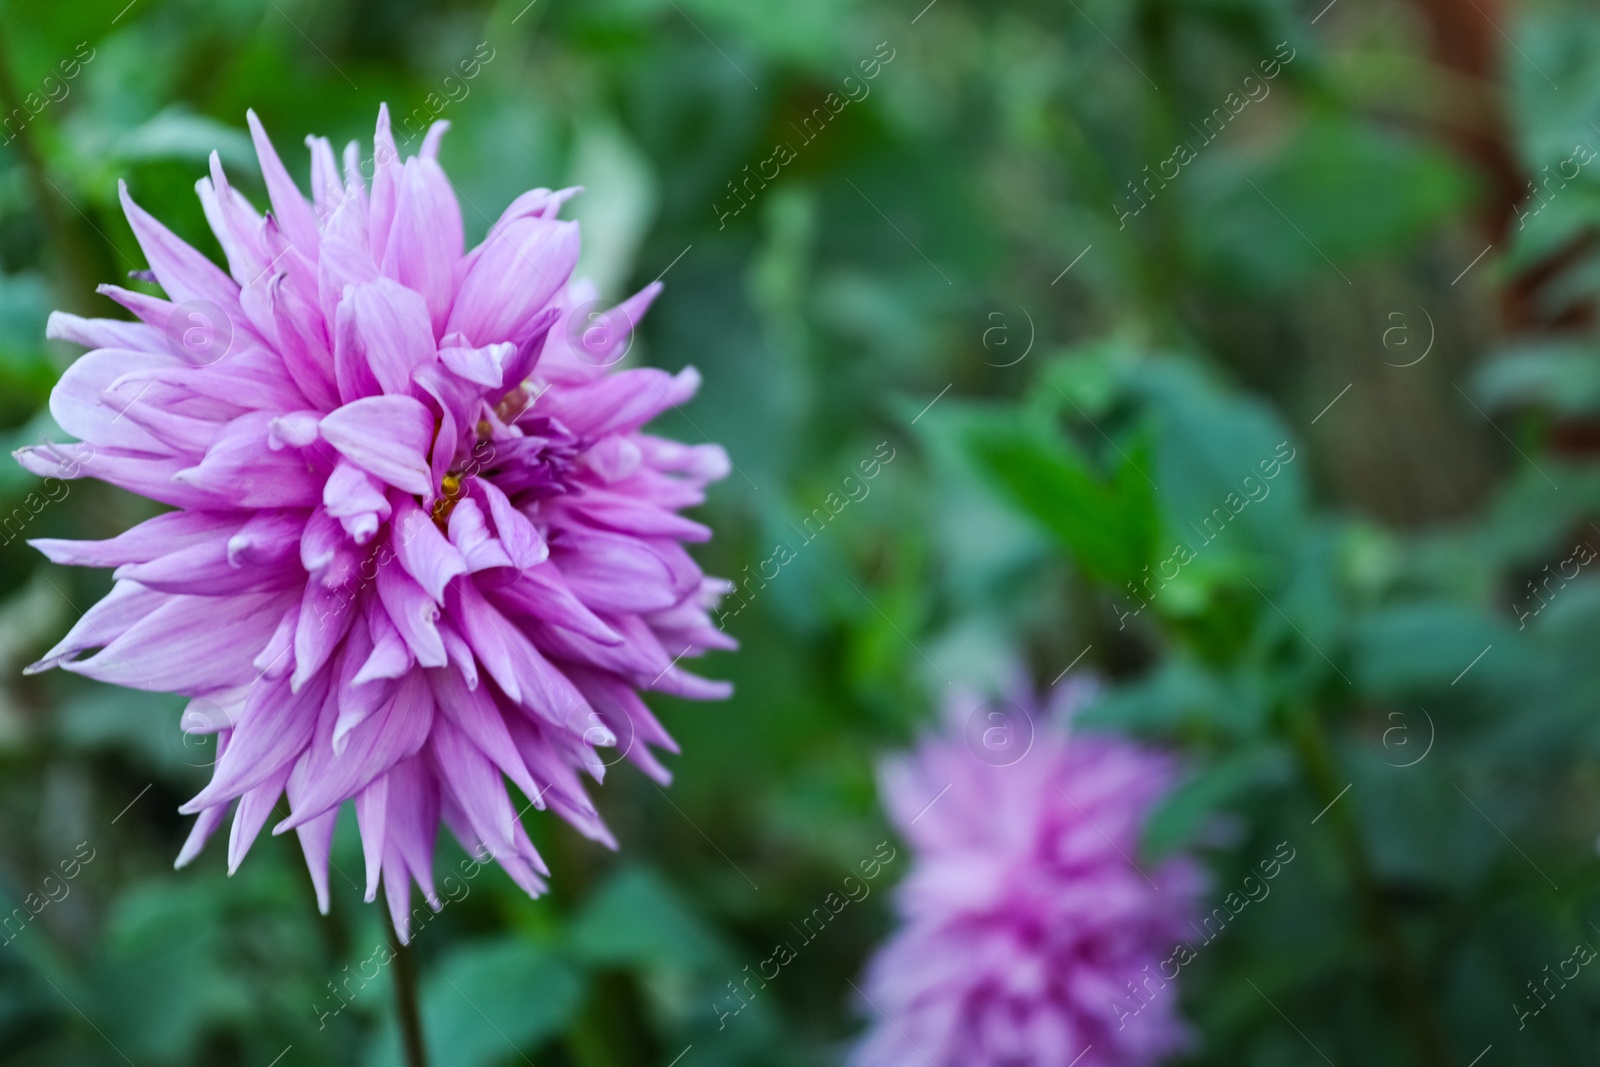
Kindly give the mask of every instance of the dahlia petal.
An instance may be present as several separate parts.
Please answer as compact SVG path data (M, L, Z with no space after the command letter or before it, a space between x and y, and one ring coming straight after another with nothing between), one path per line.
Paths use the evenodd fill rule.
M290 768L285 766L261 783L244 792L238 802L230 831L227 860L229 876L235 873L270 816L290 776Z
M357 795L355 804L366 872L365 902L370 903L375 900L381 872L386 836L388 778L386 774L377 778Z
M394 218L385 247L381 268L383 273L421 296L430 322L430 341L442 333L453 299L452 268L463 252L462 219L454 190L435 160L425 155L406 161L402 170ZM427 136L435 147L447 124L435 124Z
M329 140L325 137L307 136L304 141L311 153L311 183L313 207L318 217L324 219L336 209L345 192L339 174L338 163Z
M368 214L369 239L374 261L380 263L383 259L396 208L401 167L399 155L392 136L390 118L386 104L380 104L374 136L373 172L371 197Z
M320 502L321 478L317 476L316 454L294 449L274 450L267 446L272 413L257 410L238 417L222 428L198 465L178 471L172 478L181 483L205 491L234 506L279 508L288 507L310 507Z
M268 446L275 451L288 447L303 448L311 445L319 439L320 413L313 410L287 412L268 422Z
M285 371L298 389L319 410L326 410L337 405L338 395L334 380L335 358L329 347L324 324L319 321L318 305L310 301L293 286L285 283L287 275L279 273L271 278L265 293L268 314L276 336Z
M210 301L227 314L239 312L239 288L233 281L200 253L182 241L132 201L125 182L118 181L118 193L126 216L158 282L171 300L179 304L194 300Z
M614 307L583 322L573 319L574 313L587 312L586 301L567 309L554 336L559 340L550 359L572 369L574 378L580 381L602 376L609 367L620 360L634 329L664 286L660 281L655 281Z
M240 529L239 516L201 511L174 511L155 516L111 539L100 541L77 541L54 539L33 539L28 542L54 563L70 566L112 567L149 561L169 552L213 541L220 536L230 536Z
M302 758L305 782L293 804L293 815L274 826L274 835L308 824L367 787L401 760L414 755L426 741L435 718L434 697L422 672L413 672L395 685L390 699L351 728L345 736L342 751L335 751L331 744L313 743ZM348 698L342 693L334 698L341 704ZM349 696L360 697L361 688Z
M388 819L389 839L394 843L429 904L437 910L442 905L434 890L431 873L434 847L440 819L440 800L437 780L427 768L421 755L399 762L388 774L390 782Z
M595 437L636 430L661 413L687 401L699 390L700 378L696 368L686 367L675 375L653 368L641 368L614 373L589 384L561 390L541 399L539 414L558 420L574 432L587 437Z
M196 397L209 398L239 411L266 409L277 415L305 408L309 402L273 353L260 345L249 343L241 346L238 337L223 360L203 367L191 367L186 364L125 373L112 383L112 388L125 389L139 382L178 388Z
M543 807L539 790L517 753L507 726L507 721L487 687L469 689L456 673L448 671L434 671L428 677L438 708L513 782L536 807Z
M589 487L580 495L574 495L554 502L554 506L571 513L581 521L617 532L638 537L667 538L692 542L704 542L711 538L711 530L704 525L633 497Z
M608 614L623 614L661 610L677 603L683 597L675 588L675 575L661 556L633 537L570 526L551 550L551 562L558 568L565 583L582 602L595 611Z
M579 237L576 223L533 218L515 220L485 242L484 250L460 283L445 332L461 332L474 346L507 340L518 341L531 322L570 275L577 261Z
M355 612L350 607L348 594L341 590L329 589L318 583L309 583L304 588L294 635L294 653L295 665L291 680L292 687L297 693L322 668L349 630Z
M443 135L449 130L451 123L447 120L438 120L430 124L418 153L418 157L425 160L436 160L442 140ZM454 254L458 257L460 253L459 246Z
M13 456L22 467L38 477L71 480L91 476L155 501L181 507L205 508L218 505L216 497L209 492L173 482L173 477L188 463L186 459L162 458L104 450L97 451L84 445L50 445L24 447L13 452Z
M525 329L525 337L517 344L515 352L503 367L502 382L524 383L538 364L547 345L549 332L560 319L560 309L551 307L541 312L533 318Z
M268 640L284 605L286 592L242 593L222 602L210 596L164 596L164 601L89 658L60 664L64 669L101 681L141 690L197 693L234 686L248 680L252 673L248 658Z
M174 863L174 869L181 869L195 859L228 813L228 805L217 805L202 812L198 815Z
M62 340L91 349L110 348L149 352L164 351L166 343L159 332L142 323L96 318L86 318L63 311L52 311L46 324L46 338L54 340Z
M440 531L429 515L420 508L411 497L401 497L395 507L393 544L398 562L422 587L436 603L443 603L445 588L453 577L468 573L468 564L461 554Z
M464 560L467 568L472 572L498 567L513 567L513 562L498 539L491 537L482 510L476 501L470 498L459 501L451 512L448 522L449 538Z
M401 945L410 944L410 879L405 861L400 856L398 848L391 842L385 848L382 877L386 903L389 909L391 921Z
M426 458L433 434L433 419L420 402L407 396L389 395L366 397L347 404L324 417L320 427L323 437L355 465L405 492L424 497L432 495L431 470Z
M582 191L581 187L571 187L557 191L541 187L524 193L515 198L490 228L483 242L467 253L457 264L457 289L460 281L487 249L510 224L519 220L531 218L554 219L565 202Z
M436 624L440 614L438 605L417 582L397 566L388 565L378 568L376 582L378 594L389 617L420 665L424 667L443 667L449 662Z
M449 717L436 716L435 725L428 747L443 787L447 790L476 837L491 848L497 856L514 854L513 828L516 824L515 813L502 783L501 773L488 758Z
M443 619L438 628L445 647L448 660L451 665L455 666L463 681L470 690L477 690L480 681L476 661L472 648L453 626Z
M63 374L49 401L50 413L64 432L100 447L113 447L160 454L171 454L173 450L135 421L122 417L136 396L118 398L108 394L113 382L124 373L134 369L169 369L179 365L177 358L164 353L139 352L121 349L100 349L81 356Z
M515 582L494 589L494 597L505 608L531 618L545 621L605 646L621 646L625 640L582 602L568 587L556 566L546 566L524 570Z
M245 793L293 763L308 744L317 718L317 712L327 694L326 680L319 677L305 691L295 694L286 678L262 681L250 693L243 713L234 731L227 750L217 762L211 781L200 793L179 808L180 813L191 814Z
M338 521L331 516L325 508L314 509L309 518L300 541L300 561L305 570L325 588L336 589L344 585L355 565L350 555L349 537L343 532Z
M504 368L516 351L516 346L508 342L480 347L470 347L459 345L444 346L439 349L440 359L450 371L460 377L479 384L491 387L500 387L504 379Z
M297 602L285 609L277 626L267 644L251 663L263 678L276 679L285 674L294 663L290 656L293 646L294 632L301 608Z
M329 879L328 874L332 840L336 826L338 811L336 807L296 830L309 873L312 880L319 913L326 916L330 909Z
M545 538L522 511L515 507L501 490L486 480L481 480L477 487L488 502L498 538L512 564L520 570L526 570L544 562L549 557L549 547Z
M580 462L599 477L602 482L609 484L626 479L636 471L643 459L643 452L635 442L622 435L609 435L594 443L580 458Z
M320 238L315 216L284 167L254 111L247 110L246 117L274 213L288 238L303 255L314 262L317 257Z
M559 724L584 704L581 696L566 678L541 655L530 641L484 598L472 582L463 582L452 587L452 617L460 622L463 632L480 662L513 703L524 705L550 721Z
M148 385L139 392L108 390L105 400L121 409L119 421L123 421L145 432L158 446L154 449L140 449L160 454L185 457L192 462L199 461L215 440L228 418L196 417L183 414L155 389Z
M392 508L381 482L345 459L341 459L335 466L334 472L325 484L323 493L324 509L328 515L338 519L346 534L358 544L365 544L376 533L381 522L391 516Z
M304 580L297 568L293 570L280 566L291 557L293 542L284 546L276 558L247 567L236 564L231 559L230 542L215 540L180 549L148 562L122 565L112 575L119 580L129 580L161 592L215 598L268 589L282 589L292 585L297 587Z
M231 278L241 287L240 298L242 306L251 286L259 283L267 272L271 257L261 236L263 219L241 194L231 188L222 169L219 152L213 151L209 156L210 177L200 179L196 184L196 189L209 225L223 250Z
M361 686L372 680L400 678L411 669L416 661L382 605L373 599L367 613L367 623L373 644L373 650L352 680L352 685ZM337 744L339 736L336 731L335 740Z
M423 297L388 277L348 286L341 300L337 318L334 360L340 395L346 403L379 392L394 394L408 392L415 367L433 361L435 349L429 309Z
M106 646L166 601L167 597L131 582L118 582L107 596L91 607L56 645L39 660L25 669L24 674L32 674L59 665L68 658L86 649Z
M366 236L364 230L351 238L345 238L332 234L324 240L318 264L318 301L325 323L336 323L339 306L345 292L351 286L373 282L379 277L379 273L365 242ZM354 222L356 214L353 210L340 210L330 222L330 227L342 220Z

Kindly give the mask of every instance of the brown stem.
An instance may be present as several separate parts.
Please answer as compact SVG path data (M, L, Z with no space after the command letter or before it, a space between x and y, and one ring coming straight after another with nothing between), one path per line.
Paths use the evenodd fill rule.
M416 991L417 983L415 960L411 949L401 943L393 926L386 922L391 952L394 958L393 984L395 992L396 1010L407 1067L426 1067L428 1063Z
M1328 805L1327 814L1355 883L1368 929L1381 949L1390 985L1413 1038L1419 1063L1432 1067L1449 1067L1448 1053L1441 1029L1407 951L1396 918L1374 874L1348 804L1341 806L1336 802L1344 788L1323 727L1314 711L1306 710L1295 715L1292 725L1301 762L1317 794Z

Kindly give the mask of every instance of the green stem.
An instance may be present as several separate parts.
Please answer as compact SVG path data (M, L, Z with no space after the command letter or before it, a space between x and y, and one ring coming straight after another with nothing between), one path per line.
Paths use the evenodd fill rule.
M50 180L47 167L34 135L34 120L24 123L7 143L15 144L32 191L40 221L55 252L65 301L74 306L83 306L93 292L97 276L93 261L82 241L80 231L64 219L59 201L67 199ZM10 115L18 109L27 114L10 65L8 44L0 25L0 115Z
M416 991L417 983L415 960L411 949L401 943L392 925L386 922L390 946L394 959L393 984L395 992L396 1010L407 1067L427 1067L427 1057Z
M1419 1062L1427 1067L1449 1067L1448 1054L1442 1031L1404 943L1396 916L1374 873L1350 807L1335 803L1344 788L1323 724L1313 710L1305 709L1293 714L1291 723L1301 762L1315 792L1325 804L1330 825L1344 856L1362 905L1363 918L1382 955L1391 988L1411 1035Z

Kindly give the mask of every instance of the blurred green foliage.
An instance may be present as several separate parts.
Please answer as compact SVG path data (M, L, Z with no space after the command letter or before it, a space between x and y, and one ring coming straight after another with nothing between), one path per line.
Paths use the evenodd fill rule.
M92 287L145 266L115 203L119 177L145 207L219 259L191 187L215 148L238 186L264 203L242 117L253 106L292 163L302 134L367 140L376 108L452 122L443 155L472 240L524 188L580 182L586 272L613 298L667 273L632 360L703 371L703 393L661 431L725 444L738 468L703 511L719 535L699 556L710 572L740 579L886 441L894 461L729 624L744 648L709 665L739 687L726 706L652 700L684 748L666 793L621 767L596 794L623 847L613 856L541 814L527 823L554 870L552 895L532 902L488 869L416 937L421 1010L436 1064L668 1064L835 1064L863 1019L851 982L893 921L888 896L909 855L733 1019L717 1019L729 987L889 833L875 804L874 761L935 721L955 682L983 690L1024 667L1045 687L1071 662L1106 681L1085 721L1182 748L1192 773L1150 826L1149 850L1200 849L1224 889L1286 839L1304 858L1183 977L1197 1065L1313 1062L1408 1064L1593 1062L1600 1037L1588 973L1534 1018L1529 985L1598 930L1600 583L1546 578L1581 543L1600 544L1599 373L1589 308L1599 287L1600 168L1547 187L1482 261L1479 217L1493 184L1448 135L1460 75L1436 64L1417 8L1247 0L896 2L329 0L98 0L49 6L0 1L0 96L30 114L0 137L0 423L13 446L57 436L44 401L72 353L43 339L50 308L113 313ZM334 878L332 915L319 918L293 841L266 839L231 880L219 841L182 873L168 869L188 828L174 810L205 781L206 750L184 746L174 700L18 672L109 586L107 575L49 568L10 530L0 552L0 900L19 905L84 841L96 858L0 950L0 1060L8 1064L397 1064L398 1046L381 922L349 877ZM1600 17L1574 4L1503 10L1505 85L1478 87L1504 110L1510 158L1530 181L1600 138ZM27 536L107 537L149 513L149 505L86 482L39 510L34 478L0 464L0 516L22 514ZM1215 139L1187 134L1283 43L1295 56ZM1505 330L1492 311L1526 268L1566 256L1528 305L1563 328ZM888 53L862 95L810 137L802 124ZM781 143L795 153L776 179L733 189ZM1174 178L1145 182L1183 139L1202 146ZM335 842L338 873L360 868L350 821Z

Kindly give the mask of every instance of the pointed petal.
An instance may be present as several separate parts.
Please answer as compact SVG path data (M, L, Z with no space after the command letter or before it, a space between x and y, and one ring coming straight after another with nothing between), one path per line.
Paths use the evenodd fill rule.
M579 237L576 223L531 218L514 221L486 242L481 254L461 282L446 327L446 332L462 332L473 345L520 341L525 329L567 280L577 262Z
M310 261L316 262L320 242L318 228L315 216L284 167L254 111L247 110L247 120L274 213L285 234L298 250Z

